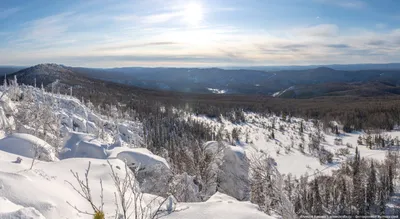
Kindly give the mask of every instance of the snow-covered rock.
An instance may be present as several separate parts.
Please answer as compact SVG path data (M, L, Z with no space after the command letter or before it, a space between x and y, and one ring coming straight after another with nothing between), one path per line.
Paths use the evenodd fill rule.
M136 148L118 147L112 148L114 149L108 151L110 155L109 154L109 158L117 158L126 162L127 162L128 166L131 166L138 167L141 169L148 169L156 166L160 166L162 168L169 169L169 165L165 159L159 156L155 155L147 149L145 148Z
M98 129L96 125L96 124L90 121L86 121L86 129L88 133L93 134L97 134L95 133L99 130Z
M186 173L184 173L174 177L174 181L172 182L172 186L174 189L174 195L177 199L178 201L185 202L197 202L201 201L199 186L195 183L196 181L194 176L190 176Z
M249 174L250 170L250 163L243 149L239 146L229 146L224 149L224 154L218 175L219 180L218 190L231 196L241 201L245 200L249 200L250 196L250 178Z
M74 115L72 116L73 124L75 131L86 132L87 132L86 121L85 119L80 117L76 115Z
M29 134L21 133L14 133L0 140L0 150L30 158L36 157L37 159L45 161L53 161L58 160L55 154L55 149L46 142L41 139Z
M106 150L107 146L98 141L96 137L85 133L71 132L64 140L63 148L59 155L60 159L75 158L81 157L94 158L103 159L107 158Z
M167 194L169 187L169 182L172 176L169 166L167 162L164 158L155 155L148 150L144 148L136 148L118 147L114 147L113 149L108 151L110 160L112 158L116 158L126 162L129 167L137 170L137 179L143 192L164 196Z

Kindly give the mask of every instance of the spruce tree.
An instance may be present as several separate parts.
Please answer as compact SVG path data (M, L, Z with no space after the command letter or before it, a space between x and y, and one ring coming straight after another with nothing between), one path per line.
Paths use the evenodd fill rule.
M374 205L375 201L376 183L377 182L376 177L376 172L373 161L371 161L370 170L368 177L367 187L366 190L366 214L371 214L371 209Z

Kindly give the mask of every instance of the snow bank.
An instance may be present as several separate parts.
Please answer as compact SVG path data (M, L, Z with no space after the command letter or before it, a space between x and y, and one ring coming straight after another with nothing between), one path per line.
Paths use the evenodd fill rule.
M159 156L155 155L147 149L145 148L134 148L120 147L116 147L111 150L108 151L110 155L109 154L109 158L117 158L119 159L127 162L128 166L133 166L138 167L139 165L141 169L143 169L150 168L155 166L159 166L163 168L169 169L169 165L165 159Z
M98 141L96 137L88 134L75 132L71 132L65 139L63 148L59 155L60 159L74 158L81 157L94 158L103 159L107 158L107 154L105 149L107 146Z
M67 201L78 207L82 211L92 212L90 205L65 182L67 181L79 187L70 170L77 172L82 178L89 162L91 162L91 167L89 175L89 182L95 204L100 205L100 193L101 189L99 181L102 180L104 191L104 199L105 205L104 209L108 216L113 215L115 211L114 198L115 187L110 175L110 169L106 160L82 158L69 159L53 162L47 162L37 161L32 170L28 170L31 162L29 158L24 159L21 164L13 163L17 156L6 152L0 151L0 167L1 165L0 177L0 209L3 209L5 202L10 209L0 211L0 218L47 218L51 219L56 218L93 218L90 216L81 214L67 204ZM114 170L120 177L124 176L124 163L117 159L108 160L114 168ZM154 197L145 193L145 198L149 196ZM19 207L24 205L24 209Z
M53 161L58 160L56 157L54 148L46 142L41 139L29 134L19 133L15 133L0 140L0 150L30 158L37 157L38 160L49 161Z
M134 168L139 167L137 175L137 180L139 183L140 187L143 192L164 196L167 194L169 188L168 185L169 180L172 176L167 161L163 158L153 154L148 150L144 148L134 148L120 147L116 147L108 151L110 154L109 158L116 158L121 160L127 163L129 167Z
M0 216L2 212L3 213L6 213L16 211L22 208L23 208L23 206L17 205L13 203L7 199L3 197L0 197Z
M0 213L0 218L9 219L46 219L40 212L35 209L31 207L27 207L29 208L23 208L14 212L2 213Z
M224 194L218 192L211 197L208 201L199 203L190 203L178 204L177 209L178 211L164 217L162 218L169 219L200 219L219 219L223 218L236 219L274 219L274 217L269 216L259 211L257 206L248 202L240 202L235 199Z

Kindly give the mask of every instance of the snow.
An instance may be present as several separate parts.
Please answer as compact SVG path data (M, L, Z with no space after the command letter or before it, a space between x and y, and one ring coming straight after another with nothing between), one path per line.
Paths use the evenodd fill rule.
M23 208L18 210L14 212L2 213L0 213L0 218L11 219L45 219L45 218L40 212L35 209L31 207L27 207L29 208Z
M89 177L90 186L93 194L100 194L100 187L99 180L102 179L104 188L105 206L105 211L114 213L113 199L115 190L110 175L110 169L106 160L101 160L81 158L68 159L49 163L38 161L34 166L32 170L28 169L31 162L28 158L24 159L21 164L16 164L11 161L17 159L15 155L0 151L0 165L2 168L0 172L0 196L17 205L12 207L14 211L17 206L32 207L38 211L46 218L91 218L79 213L66 203L67 201L79 207L81 210L90 212L92 208L65 182L67 181L77 186L76 180L73 177L70 170L78 172L83 177L85 168L87 168L89 162L91 162L91 169ZM117 159L110 159L109 162L115 167L123 167L124 163ZM123 174L123 168L113 168L119 174ZM99 204L99 195L94 195L95 202Z
M350 154L344 157L334 157L332 164L321 164L318 158L314 155L308 152L309 134L313 134L317 132L315 127L311 120L307 121L300 118L291 118L291 122L283 121L281 117L275 115L263 116L255 113L245 112L246 123L235 124L223 118L221 123L214 119L209 118L203 115L197 115L186 114L186 119L190 117L192 119L197 120L216 127L216 131L223 126L226 132L231 133L234 128L241 129L240 142L235 142L239 146L231 147L241 153L245 153L247 158L250 159L251 164L253 159L258 159L262 154L266 154L275 160L279 172L286 175L289 174L299 177L304 174L313 175L320 172L328 174L333 170L338 169L341 163L354 155L356 146L358 146L361 157L383 160L388 150L376 149L369 149L362 145L357 145L357 140L360 135L364 135L364 133L351 133L341 134L340 137L343 141L343 145L335 145L334 142L337 136L331 133L324 133L325 140L321 144L325 149L334 153L341 148L347 148L346 144L349 143L354 147L349 148ZM400 138L400 131L392 131L381 133ZM275 123L275 127L274 131L275 139L270 139L268 135L272 132L268 129ZM301 137L304 138L305 153L300 152L299 148L299 144L303 144ZM299 134L300 123L303 123L304 129L304 134ZM245 134L246 130L249 134L249 143L245 143ZM284 126L284 131L279 130L280 126ZM285 148L291 148L287 153ZM212 146L214 144L208 143ZM293 142L293 149L291 146Z
M239 148L238 146L227 146L223 152L222 163L220 169L220 174L218 175L220 183L219 184L219 190L239 200L249 200L250 196L250 165L249 161L246 156L244 150Z
M276 92L277 93L272 94L273 97L278 97L285 93L286 92L294 89L295 87L296 86L292 86L284 90Z
M236 219L273 219L274 217L269 216L259 211L257 206L248 202L240 202L233 198L226 195L218 192L205 202L197 203L184 203L178 205L177 208L178 211L164 217L162 218L169 219L201 219L199 218L208 219L219 219L223 218Z
M107 146L102 144L94 135L86 134L87 133L70 132L69 135L65 139L63 149L60 154L60 158L63 159L81 157L104 159L108 156L107 155L106 150Z
M91 162L91 170L89 176L89 182L93 194L100 194L100 188L99 179L103 181L105 210L107 218L112 218L115 208L113 199L115 190L113 183L110 177L110 169L106 160L82 158L73 158L49 163L38 161L34 166L32 170L28 170L30 163L30 159L24 159L20 165L11 162L16 159L16 155L0 151L0 165L2 169L0 173L0 218L82 218L91 218L91 216L79 213L66 203L67 201L77 206L80 210L91 212L91 208L66 182L71 182L75 187L77 185L70 171L77 171L82 177L89 161ZM208 201L201 203L178 203L176 212L163 216L168 219L183 218L191 219L200 218L218 218L245 219L259 218L272 219L273 217L268 216L259 211L256 206L248 202L240 202L233 198L221 193L215 193ZM118 159L108 159L118 174L122 177L124 163ZM144 194L145 200L151 200L155 197L149 194ZM93 195L94 202L99 203L100 199L97 195Z
M66 203L68 201L83 211L92 212L90 205L76 193L67 182L78 186L70 170L78 172L82 177L90 161L91 165L89 179L95 203L100 203L100 178L104 186L105 210L107 218L112 218L115 211L114 196L116 189L110 175L109 161L119 176L124 176L125 160L129 166L139 167L136 180L144 194L144 202L154 199L156 195L166 195L170 186L168 181L173 172L165 158L155 155L147 149L137 147L143 143L141 122L127 120L122 118L117 120L99 114L87 107L75 98L62 95L48 94L37 89L32 92L39 104L44 104L49 100L56 102L53 112L59 116L60 128L63 138L58 161L54 148L44 141L29 134L16 133L5 136L5 129L14 125L13 115L17 111L19 102L14 103L5 95L1 97L0 112L0 188L0 218L92 218L80 213ZM311 135L316 133L317 129L311 120L306 121L300 118L283 119L277 115L262 115L245 112L246 122L235 124L223 118L221 122L202 115L196 116L185 112L181 119L194 119L208 124L216 130L223 127L225 133L232 133L233 128L240 129L240 141L219 143L215 141L205 142L205 152L215 155L216 159L209 171L218 174L218 192L212 195L217 189L217 185L209 185L210 193L203 194L200 199L199 187L195 182L197 177L182 173L176 174L172 183L177 193L177 199L192 202L177 204L177 211L163 217L168 219L183 218L191 219L198 218L229 218L233 219L274 218L259 211L257 207L249 202L249 189L252 163L265 154L275 161L277 170L284 175L291 174L298 177L304 174L311 176L321 172L328 174L354 155L358 137L366 133L356 133L336 135L331 133L324 133L323 147L334 154L340 149L348 148L351 154L343 156L335 156L332 163L324 164L313 154L307 150ZM360 144L358 148L362 157L383 160L388 150L372 150ZM32 159L35 155L35 145L39 145L40 156L31 169ZM382 132L394 137L400 137L400 131ZM34 127L29 124L22 128L27 132L35 131ZM49 138L56 138L55 134L47 133L45 139L49 142ZM339 145L334 143L337 138L343 139ZM304 132L300 133L300 124L303 124ZM300 144L304 145L304 152L300 152ZM15 162L18 157L22 157L21 163ZM205 202L200 202L204 197L209 199ZM336 121L330 124L339 125ZM270 136L273 129L274 137ZM350 148L345 144L352 144Z
M54 148L44 141L34 136L29 134L19 133L14 133L0 140L0 150L30 158L37 157L37 159L45 161L53 161L57 160L55 153Z
M161 168L165 168L169 169L169 165L165 159L159 156L155 155L147 149L143 148L132 148L120 147L116 147L111 150L107 151L109 152L109 158L117 158L121 160L126 161L128 165L137 166L141 168L149 168L155 166L160 166Z
M17 205L13 203L4 197L0 197L0 213L2 213L13 212L23 208L23 206Z
M222 94L226 93L226 90L219 89L213 88L207 88L208 90L215 94Z

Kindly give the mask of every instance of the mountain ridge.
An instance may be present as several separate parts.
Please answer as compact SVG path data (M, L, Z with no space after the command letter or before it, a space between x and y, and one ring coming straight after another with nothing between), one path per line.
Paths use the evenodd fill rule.
M156 91L201 94L209 94L216 93L220 95L273 95L281 91L280 97L303 98L309 98L317 96L345 95L360 96L391 95L398 94L397 88L400 84L400 70L369 70L349 71L337 70L327 67L321 67L303 70L287 70L272 72L249 70L226 70L219 68L138 68L134 67L106 69L98 69L66 66L53 63L46 63L29 67L7 75L8 79L16 75L19 82L32 85L36 79L38 85L42 84L46 86L57 80L61 81L64 91L69 87L84 86L95 81L103 86L110 83L114 86L120 86ZM286 92L281 92L295 85L295 89L290 89L291 95ZM293 92L303 93L293 95ZM313 89L318 91L309 93ZM336 90L333 94L331 89Z

